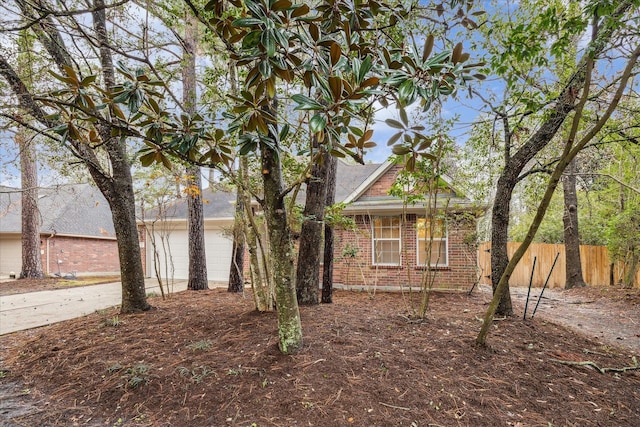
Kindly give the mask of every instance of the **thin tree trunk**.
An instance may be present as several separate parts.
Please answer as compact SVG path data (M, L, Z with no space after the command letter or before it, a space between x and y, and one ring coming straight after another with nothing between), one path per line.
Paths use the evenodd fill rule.
M319 282L319 270L322 241L324 210L327 194L326 178L329 165L327 159L330 155L321 148L314 135L314 148L319 154L311 169L311 176L307 181L305 208L303 212L303 219L296 272L296 287L298 303L304 305L313 305L318 304Z
M248 175L248 164L246 156L241 156L239 163L238 174L238 179L242 185L237 185L236 192L236 197L235 216L233 229L232 257L231 262L228 288L228 292L243 292L244 288L244 267L245 245L245 232L246 228L245 217L245 198L243 186ZM237 90L237 83L235 63L230 63L229 76L231 89L234 94Z
M563 181L564 201L564 213L563 217L564 229L564 239L566 258L566 270L565 289L585 286L581 264L580 245L578 222L578 202L576 186L576 163L575 159L568 165Z
M37 168L35 148L32 140L28 140L21 131L16 133L15 140L19 148L20 154L21 185L22 193L21 219L22 223L21 237L22 242L22 265L19 278L44 278L42 261L40 239L40 228L41 218L38 206L38 195Z
M187 177L188 236L189 272L187 290L208 290L208 277L206 259L204 232L204 220L202 194L202 180L200 167L187 167ZM185 33L183 41L183 68L182 72L183 88L183 100L186 113L192 115L196 113L197 95L196 69L197 31L197 22L191 13L187 13L185 19Z
M323 275L321 303L332 303L334 254L334 230L332 225L325 222L324 229L324 252ZM337 172L337 159L329 154L326 160L329 163L326 178L326 186L327 190L325 205L330 206L335 203L335 196Z
M245 197L243 194L244 189L238 184L236 191L236 197L235 216L233 228L233 234L232 255L228 288L228 292L234 292L239 293L244 291L244 269L245 247L245 232L246 226L245 219ZM246 157L240 159L238 174L239 182L244 182L248 172L248 167Z

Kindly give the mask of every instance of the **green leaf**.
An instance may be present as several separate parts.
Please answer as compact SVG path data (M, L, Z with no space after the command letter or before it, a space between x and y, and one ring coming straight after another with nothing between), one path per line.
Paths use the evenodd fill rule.
M392 150L393 154L398 155L404 155L409 153L412 151L411 148L404 145L396 145L392 147Z
M290 98L299 105L295 107L295 110L304 110L302 111L311 110L322 110L324 109L323 105L311 98L302 94L295 94Z
M393 128L400 129L404 129L404 126L398 121L394 119L386 119L385 122L387 125Z
M256 18L252 18L248 17L249 18L239 18L235 20L232 22L232 26L237 27L249 27L258 26L264 23L263 22L262 20Z
M155 159L155 151L152 151L140 157L140 161L143 167L148 167L154 163Z
M242 48L247 50L255 48L259 43L261 38L262 32L261 30L254 30L246 35L242 40Z
M309 127L311 131L311 132L316 133L324 130L327 124L326 116L321 113L317 113L319 114L315 114L310 120L309 123Z
M404 132L400 131L391 136L387 142L387 146L391 146L395 144L399 139L402 135L403 133Z
M274 57L276 50L274 30L268 30L263 33L261 37L261 41L264 47L268 57Z
M400 107L399 112L400 118L405 128L408 127L408 123L409 125L407 114L405 108Z
M398 95L401 105L405 106L411 104L415 99L415 88L414 84L412 80L407 80L401 84L398 89Z

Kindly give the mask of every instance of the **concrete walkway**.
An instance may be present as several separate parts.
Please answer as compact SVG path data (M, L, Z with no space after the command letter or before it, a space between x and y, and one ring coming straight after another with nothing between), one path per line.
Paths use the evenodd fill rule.
M121 301L121 282L95 285L4 296L0 297L0 335L50 324L86 315L96 311L119 305ZM152 292L160 294L156 279L147 279L146 284L147 295ZM174 292L186 290L187 280L181 280L174 283L170 289Z

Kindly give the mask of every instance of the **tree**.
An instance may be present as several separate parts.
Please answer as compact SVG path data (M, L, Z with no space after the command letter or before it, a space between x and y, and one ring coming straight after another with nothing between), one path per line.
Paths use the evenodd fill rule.
M512 25L514 17L506 21L502 27L492 29L494 37L489 40L496 44L487 48L493 53L490 62L492 69L504 78L508 94L503 104L492 108L503 134L503 167L497 182L491 214L491 269L492 287L495 293L508 265L507 246L512 196L516 185L534 172L536 168L526 169L558 133L564 122L573 112L587 76L587 64L591 58L605 62L609 59L603 54L617 46L619 37L634 37L623 32L623 22L637 10L633 1L623 1L614 5L594 3L586 7L584 15L574 3L567 5L561 2L533 2L520 2L519 9L524 15L520 25ZM597 37L590 41L579 60L564 61L562 56L575 37L580 35L587 27L589 15L595 15L599 30ZM548 94L548 85L541 85L536 82L543 78L553 64L548 56L550 39L550 52L557 60L558 79L561 83ZM501 315L513 315L513 310L507 283L502 294L496 312ZM538 117L539 124L533 132L528 126L534 113L544 113ZM602 87L606 87L608 83L602 82Z
M135 206L126 135L119 131L118 116L123 113L111 105L101 114L95 114L97 105L83 90L85 85L94 84L98 76L93 76L86 80L82 77L83 73L74 57L83 58L83 51L71 53L67 48L58 26L67 18L74 22L73 16L82 13L91 17L91 28L65 27L65 32L72 32L76 43L83 42L86 49L95 50L98 59L97 63L86 60L83 64L99 67L103 86L99 89L106 93L112 93L116 88L115 71L106 22L106 6L103 0L94 0L90 10L78 11L68 5L62 9L74 12L62 12L53 10L42 3L15 2L16 10L20 10L26 27L35 34L42 52L48 54L52 64L64 75L58 74L58 80L66 85L57 93L61 102L51 99L45 104L29 90L8 59L6 50L0 54L0 73L10 87L18 102L20 110L39 124L38 130L67 147L71 154L86 165L94 181L107 200L111 208L118 245L122 284L122 314L148 310L151 306L147 304L135 213ZM12 116L13 121L20 125L33 128L32 120L24 120L18 116ZM45 111L45 107L58 106L58 114L52 116ZM84 120L82 128L77 126L76 117L92 118L93 122Z
M334 237L334 225L325 221L324 228L323 275L321 301L323 303L332 303L333 285ZM335 201L337 170L337 158L328 155L326 161L328 162L325 182L326 188L326 192L325 209L334 205Z
M189 273L187 289L192 290L203 290L208 289L208 280L204 233L204 221L202 191L202 180L200 166L188 166L187 171L188 239L189 263ZM193 18L192 14L187 13L185 20L185 32L183 40L183 69L182 73L183 87L183 100L186 115L192 116L196 114L197 99L196 58L198 42L197 35L197 29L198 21Z
M564 239L566 258L566 272L565 289L570 289L576 287L582 287L587 286L583 279L580 251L580 243L578 221L578 199L576 185L576 163L575 159L569 163L566 174L563 178L564 210L563 220L564 228Z
M244 211L251 206L246 206L245 202L247 190L244 187L245 179L248 174L248 163L246 157L242 157L239 162L238 173L238 180L240 185L236 185L236 198L235 215L233 227L232 257L230 268L228 291L238 293L244 291L244 277L245 239L246 230L248 230L244 215L249 215ZM237 92L236 66L232 63L229 67L230 85L232 91ZM259 268L256 258L256 264L253 269Z
M301 236L298 255L296 282L297 298L299 303L303 305L314 305L319 303L318 295L320 276L320 257L322 245L322 239L324 224L323 220L326 201L328 196L327 175L329 171L331 155L317 143L317 137L314 137L313 150L320 159L313 163L310 176L307 182L305 207L303 213L303 222L301 228Z
M590 96L591 80L594 70L595 56L588 55L585 61L583 84L571 123L571 127L566 137L564 149L549 179L546 189L526 237L509 261L494 291L494 295L483 320L483 324L476 340L479 345L485 345L488 332L501 299L508 287L508 281L516 266L528 248L534 237L563 173L567 167L584 147L600 132L614 112L623 96L640 56L640 45L636 44L635 48L630 53L623 69L620 73L615 90L611 95L608 105L603 113L594 124L579 138L578 133L583 115L584 108ZM600 27L599 16L596 9L592 23L592 34L591 43L598 40L600 35L599 31ZM607 25L603 25L604 33L608 29Z
M38 190L36 154L34 140L27 135L24 129L18 131L15 135L15 139L20 151L21 188L22 192L21 205L21 216L22 264L20 278L44 278L41 252L40 235L41 216L38 207Z

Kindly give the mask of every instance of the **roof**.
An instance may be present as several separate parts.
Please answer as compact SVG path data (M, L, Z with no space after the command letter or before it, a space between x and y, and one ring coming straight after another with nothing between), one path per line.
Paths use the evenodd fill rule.
M90 184L70 184L51 187L43 187L38 189L38 203L41 219L40 232L75 236L109 238L115 238L115 233L110 208L106 200L99 190ZM21 227L22 191L18 188L0 186L0 233L21 233Z
M366 191L396 164L390 162L371 164L350 164L338 158L335 202L348 203L344 213L397 213L403 210L403 204L401 199L388 195L366 196ZM201 194L205 202L203 206L204 218L208 220L225 219L232 219L235 215L235 206L236 192L218 191L213 192L208 189L204 189ZM459 210L472 207L472 203L467 199L459 195L449 184L446 191L441 192L438 196L438 207L447 207ZM168 204L167 204L164 218L170 220L184 220L188 214L187 195ZM424 211L424 202L408 207L408 211ZM158 208L149 211L145 214L147 220L156 219ZM304 203L305 198L305 187L303 187L297 195L297 202Z
M202 190L203 206L203 217L206 219L230 219L235 217L235 206L236 196L235 192L221 191L212 191L208 188ZM188 210L188 196L183 196L168 203L164 208L164 215L161 216L165 219L183 219L187 218ZM158 219L159 213L158 207L147 211L145 215L147 220Z
M382 164L370 165L376 167L365 180L361 181L353 191L343 200L348 204L344 211L345 213L354 214L374 213L381 214L396 214L402 211L413 213L423 213L429 200L420 200L406 206L400 198L385 193L375 195L367 194L367 191L395 166L395 172L398 168L395 163L388 161ZM463 195L451 185L451 179L445 176L440 177L446 185L438 193L436 197L436 207L440 209L444 208L459 211L478 208L475 204ZM339 172L337 180L343 180Z
M365 184L370 177L375 176L376 171L381 167L381 164L367 164L363 165L359 164L349 164L338 158L338 163L336 181L336 193L335 198L336 202L348 202L350 197L354 194L356 194L358 189Z

